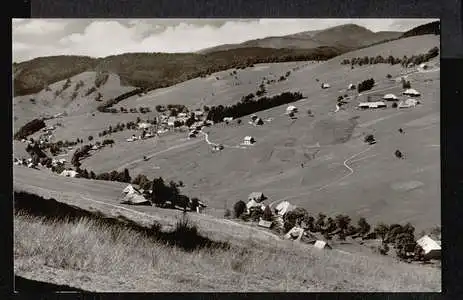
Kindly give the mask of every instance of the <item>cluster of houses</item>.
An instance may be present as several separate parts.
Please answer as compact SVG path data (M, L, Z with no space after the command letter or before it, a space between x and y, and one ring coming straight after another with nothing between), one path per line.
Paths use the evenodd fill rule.
M283 237L283 239L296 241L311 245L317 249L333 249L333 246L325 239L321 233L314 233L305 229L307 225L302 222L290 229ZM283 228L284 224L283 218L285 214L296 209L296 206L287 201L283 201L273 208L271 221L260 218L257 226L268 229L275 227ZM415 242L424 250L424 257L428 259L439 259L441 255L441 247L440 242L433 239L426 234ZM246 204L246 213L249 214L255 209L264 211L267 206L266 201L268 198L261 192L252 192L248 197L248 201Z
M387 106L384 101L391 101L398 102L397 109L411 108L417 106L421 101L412 98L420 97L421 95L417 90L413 89L407 89L402 93L404 96L413 97L401 100L395 95L390 93L383 96L383 101L362 102L358 104L358 109L369 109L386 108Z

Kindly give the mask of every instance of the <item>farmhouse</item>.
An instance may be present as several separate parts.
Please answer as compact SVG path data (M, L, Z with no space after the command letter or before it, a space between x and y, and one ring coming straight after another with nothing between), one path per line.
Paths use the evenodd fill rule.
M420 94L417 90L413 89L408 89L404 91L403 94L409 96L415 97L420 96Z
M324 89L330 88L330 85L327 83L322 83L321 88Z
M144 122L143 123L139 123L138 126L139 129L147 129L153 126L152 125L152 124Z
M253 200L259 203L267 199L267 197L261 192L253 192L249 194L248 199L249 201Z
M262 219L261 218L258 224L258 226L265 228L271 229L270 228L272 227L273 223L272 221L266 221Z
M259 118L253 123L256 125L263 125L264 123L264 121L260 118Z
M326 242L321 240L317 240L314 245L314 248L317 249L332 249L332 247Z
M383 96L383 99L387 101L397 101L398 99L399 98L395 95L393 94L386 94L387 95Z
M251 145L255 143L257 141L251 136L245 136L244 140L244 144L247 145Z
M76 177L76 176L78 173L76 171L72 170L65 170L59 175L67 177Z
M122 204L143 205L149 205L151 204L149 200L145 199L140 191L132 186L133 185L128 185L122 192L122 198L120 202Z
M276 206L275 211L277 215L282 216L286 213L295 209L297 207L291 204L287 201L283 201Z
M348 85L348 90L352 90L355 89L355 85L351 83L351 84Z
M423 63L419 65L419 67L425 70L429 67L428 66L426 63Z
M300 240L304 232L305 231L301 228L296 226L291 229L291 230L286 233L284 237L285 239L289 239L293 240L298 241Z
M423 248L425 257L429 259L438 258L440 258L441 254L441 247L437 242L427 235L426 235L419 239L418 239L416 243Z
M359 104L358 107L358 108L363 109L369 109L384 108L388 106L384 103L385 102L379 101L377 102L364 102Z
M224 117L223 120L223 122L229 122L233 121L233 117Z
M291 105L286 108L286 112L287 114L292 113L296 113L298 111L297 107L296 107L292 105Z
M259 208L263 210L265 209L265 205L257 202L254 200L250 200L246 205L247 209L247 213L249 213L252 208Z
M398 108L400 109L405 108L415 107L418 103L418 101L414 99L408 99L404 101L402 101L398 104Z
M187 114L185 113L180 113L176 116L179 118L186 118L187 116Z

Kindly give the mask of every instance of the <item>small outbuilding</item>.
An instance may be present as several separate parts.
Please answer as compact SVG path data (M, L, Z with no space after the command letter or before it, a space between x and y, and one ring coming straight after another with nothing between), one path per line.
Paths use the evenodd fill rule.
M330 88L330 85L327 83L322 83L321 88L324 89Z
M402 101L398 104L398 108L400 109L407 108L415 107L418 103L418 101L414 99L408 99L404 101Z
M405 95L413 97L417 97L421 95L417 90L413 89L408 89L403 92L403 95Z
M258 226L265 228L271 229L270 228L272 227L273 223L272 221L266 221L262 219L261 218L258 224Z
M244 144L247 145L251 145L255 143L257 141L253 138L255 137L249 136L245 136L244 140Z
M384 102L380 101L376 101L378 102L367 102L359 103L358 108L363 109L373 109L382 108L386 108L387 106Z
M387 101L397 101L398 99L398 97L396 95L392 94L387 94L383 96L383 99Z
M316 249L321 249L319 250L326 249L332 249L332 245L331 247L326 241L321 240L317 240L314 245L315 250Z
M421 238L416 241L416 242L424 251L424 256L429 259L433 259L440 258L441 256L441 246L433 239L427 235L426 235Z
M304 231L305 230L300 227L296 226L289 231L285 234L284 238L286 239L295 240L293 241L298 241L301 239L304 232Z
M292 113L297 113L298 111L297 107L296 107L292 105L291 105L286 108L286 112L287 114Z

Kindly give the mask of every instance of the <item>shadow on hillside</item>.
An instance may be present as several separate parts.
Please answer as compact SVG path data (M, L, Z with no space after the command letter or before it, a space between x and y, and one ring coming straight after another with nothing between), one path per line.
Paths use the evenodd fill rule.
M18 192L14 191L14 202L15 212L19 212L36 217L44 218L46 221L75 222L83 218L89 219L106 228L110 228L113 238L116 239L118 232L122 230L131 230L157 242L162 242L172 246L176 246L186 251L192 251L196 249L206 248L219 249L227 249L230 247L229 243L213 241L208 238L201 235L198 230L196 225L190 222L186 215L178 221L173 231L162 231L161 225L156 222L150 227L143 226L125 217L111 218L106 216L99 212L91 212L75 206L69 205L52 199L46 199L40 196L24 192Z
M31 292L38 293L63 291L86 292L80 289L71 287L66 285L59 285L51 283L38 281L24 278L20 276L15 276L15 286L14 288L16 292Z

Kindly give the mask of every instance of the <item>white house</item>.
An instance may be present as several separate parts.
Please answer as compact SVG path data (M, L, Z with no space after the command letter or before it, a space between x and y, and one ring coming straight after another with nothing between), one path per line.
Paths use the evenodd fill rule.
M423 69L427 69L428 67L429 66L425 63L423 63L418 66Z
M398 99L399 98L395 95L393 94L386 94L387 95L383 96L383 99L387 101L397 101Z
M255 208L259 208L263 210L265 209L265 205L257 202L254 200L250 200L246 205L247 209L247 213L251 212L250 211L250 209Z
M182 118L186 118L187 116L187 114L185 113L179 113L177 116L177 117Z
M320 240L317 240L314 245L314 248L319 249L332 249L332 247L324 241Z
M244 140L244 144L247 145L251 145L255 143L256 142L254 138L251 136L245 136Z
M414 99L408 99L404 101L401 101L398 106L399 109L406 108L415 107L418 103L418 101Z
M403 94L408 96L412 96L416 97L421 95L420 94L417 90L413 89L408 89L404 91Z
M385 102L380 101L376 102L367 102L359 103L358 108L363 109L369 109L384 108L388 106L384 103Z
M139 123L138 126L139 129L147 129L153 126L151 125L153 124L142 122L144 123Z
M322 83L321 88L324 89L330 88L330 85L327 83Z
M428 259L435 258L439 258L441 255L441 247L437 242L427 235L426 235L419 239L415 242L423 248L425 257L430 258Z
M352 90L355 89L355 85L351 83L351 84L348 85L348 90Z
M59 175L67 177L76 177L76 176L78 173L76 171L72 170L65 170Z
M233 117L224 117L223 120L223 122L229 122L233 121Z
M296 113L298 111L297 107L296 107L292 105L288 106L286 109L286 113L288 114L292 112L292 113Z
M302 228L295 226L289 232L285 234L284 238L298 241L300 240L304 232L304 231Z
M282 202L278 204L275 208L275 213L276 211L277 215L282 216L286 213L295 209L297 207L291 204L287 201L282 201Z

